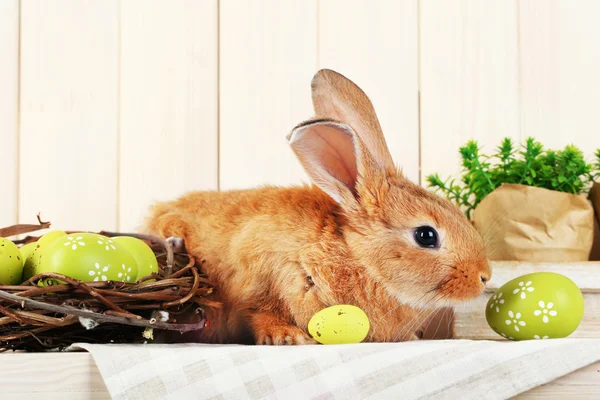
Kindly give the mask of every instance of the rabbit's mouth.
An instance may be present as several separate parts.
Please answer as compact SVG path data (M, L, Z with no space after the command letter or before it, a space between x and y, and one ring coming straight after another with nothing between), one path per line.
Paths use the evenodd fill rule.
M434 291L445 305L453 305L472 300L480 296L484 292L486 285L490 277L490 273L477 273L471 274L460 271L454 271L449 277L439 282Z

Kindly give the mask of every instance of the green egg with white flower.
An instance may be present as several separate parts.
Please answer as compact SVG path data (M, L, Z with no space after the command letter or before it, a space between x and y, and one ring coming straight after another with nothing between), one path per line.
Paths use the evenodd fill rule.
M490 327L498 334L511 340L523 340L565 338L572 334L578 327L583 317L584 311L584 299L580 289L572 280L561 274L550 272L538 272L524 275L511 280L498 289L486 304L486 319Z
M37 272L53 272L86 282L114 281L131 283L135 282L138 270L136 261L126 247L108 237L92 233L75 233L59 238L47 247L42 255L40 264Z
M155 255L151 248L143 241L137 238L129 236L119 236L112 238L113 241L121 244L128 249L136 261L138 268L138 272L136 280L150 275L153 273L158 273L158 263ZM154 281L154 279L144 281L149 282Z
M19 249L12 241L4 238L0 238L0 284L5 285L18 285L21 281L21 277L23 266Z

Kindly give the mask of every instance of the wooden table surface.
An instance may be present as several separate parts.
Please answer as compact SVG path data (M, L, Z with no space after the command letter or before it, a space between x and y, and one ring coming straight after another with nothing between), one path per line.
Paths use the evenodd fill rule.
M67 399L71 400L88 399L110 399L107 389L91 354L83 352L79 353L8 353L0 354L0 386L3 398L18 399ZM539 399L600 399L600 361L552 382L534 389L517 397L518 400Z

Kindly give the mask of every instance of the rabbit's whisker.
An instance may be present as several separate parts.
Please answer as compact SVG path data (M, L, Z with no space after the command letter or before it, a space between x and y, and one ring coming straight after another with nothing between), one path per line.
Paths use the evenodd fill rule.
M392 342L396 342L399 338L405 335L415 328L417 324L422 323L422 318L425 313L432 311L427 307L431 304L439 300L435 296L430 299L420 311L410 319L407 323L398 333L393 339Z

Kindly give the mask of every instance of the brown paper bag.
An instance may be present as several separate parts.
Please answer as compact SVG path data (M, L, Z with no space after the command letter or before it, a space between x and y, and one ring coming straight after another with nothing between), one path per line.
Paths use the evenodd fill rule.
M594 182L589 194L589 198L592 203L594 210L595 214L594 241L592 249L590 256L590 261L600 261L600 183Z
M473 224L483 237L486 244L488 258L492 260L510 260L536 262L567 262L588 261L593 241L594 213L590 201L583 195L576 195L523 185L504 184L484 198L479 204L474 212Z

